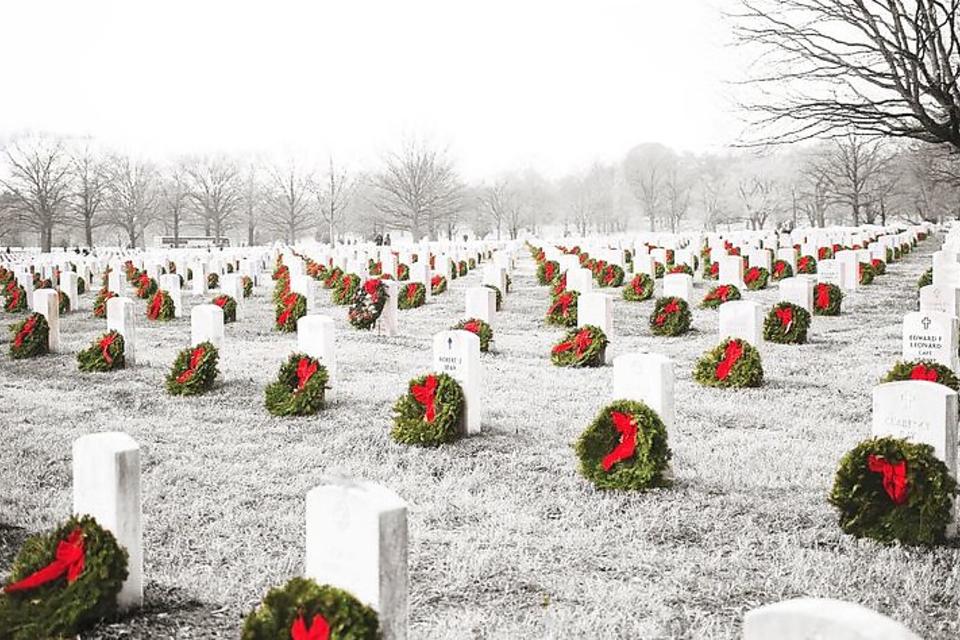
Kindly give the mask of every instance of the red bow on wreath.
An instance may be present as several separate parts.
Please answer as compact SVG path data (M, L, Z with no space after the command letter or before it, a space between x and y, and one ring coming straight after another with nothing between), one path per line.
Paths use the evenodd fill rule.
M308 358L300 358L296 372L298 381L297 390L302 390L314 374L318 369L318 363Z
M158 318L163 302L163 295L159 290L154 296L151 301L149 310L148 315L150 319L154 319Z
M669 314L678 312L680 308L677 302L672 300L663 307L662 311L655 319L655 324L658 326L662 326L666 321Z
M462 328L464 330L477 334L480 332L480 324L476 321L472 320L465 323Z
M192 351L189 363L188 369L179 375L176 379L178 383L183 384L190 380L195 373L197 368L205 354L205 350L203 346L199 346Z
M417 283L411 283L407 285L406 292L406 297L408 302L412 302L415 300L417 291Z
M366 293L371 299L372 303L377 303L378 299L377 298L379 286L379 280L374 279L370 279L365 282L363 286Z
M632 287L635 294L639 296L642 295L643 289L643 285L642 278L638 276L633 280Z
M24 325L14 338L14 346L18 348L22 346L23 342L32 332L36 323L36 316L30 316L26 321Z
M718 380L724 380L728 377L736 363L743 354L743 347L739 340L731 340L726 346L723 359L716 365L716 376Z
M549 312L551 316L553 314L559 309L561 315L566 315L569 307L573 301L573 296L567 292L558 297L555 303L551 307Z
M285 326L291 315L294 307L297 301L297 294L292 293L287 295L283 298L284 310L277 319L277 324L281 327Z
M898 505L904 504L907 500L906 460L902 460L896 463L892 463L880 456L870 454L866 460L869 471L882 474L882 482L884 490L893 502Z
M746 273L744 277L744 282L748 284L753 282L759 279L760 275L760 270L756 267L751 267Z
M301 613L294 621L290 629L290 634L291 640L329 640L330 636L329 624L323 616L319 614L314 615L311 625L307 628L305 619Z
M776 275L780 275L784 271L786 264L787 263L779 261L774 264L774 272Z
M435 395L438 384L435 376L431 374L427 376L423 385L412 385L411 392L417 402L424 406L425 410L424 420L429 423L433 423L436 418Z
M780 322L784 332L789 332L793 319L793 313L792 308L788 307L775 309L775 313Z
M554 275L554 268L552 262L547 262L544 270L545 274L545 278L548 282L552 280Z
M222 295L215 298L213 302L216 305L222 308L225 307L227 301L227 297L226 295Z
M922 364L918 364L913 367L910 373L910 379L915 380L924 380L934 382L938 382L938 375L935 369L926 367Z
M605 277L605 282L608 284L612 283L615 277L615 273L612 267L610 267L609 269L608 267Z
M556 354L565 352L574 349L578 357L586 351L592 343L592 338L588 329L581 329L572 340L559 343L553 348L552 353Z
M431 282L431 286L433 287L438 287L441 281L441 276L437 275L436 275L432 277Z
M619 462L633 457L636 445L637 425L632 416L619 412L613 411L611 415L614 427L620 435L619 443L616 446L608 455L603 458L601 465L605 472L609 472L613 465Z
M719 263L715 262L711 264L710 269L710 274L713 276L717 276L719 273Z
M55 559L49 564L23 579L15 583L6 586L4 590L7 594L20 591L28 590L45 585L65 575L67 580L68 584L75 582L83 571L85 551L82 531L78 526L69 534L65 540L58 542L55 554Z
M111 332L104 336L99 343L103 359L108 364L113 364L113 359L109 352L109 348L115 341L118 334Z
M730 292L730 287L727 285L721 285L716 288L712 293L708 295L708 300L717 300L726 301L727 297Z
M822 310L828 308L830 303L830 295L829 286L824 283L817 284L816 299L816 307Z

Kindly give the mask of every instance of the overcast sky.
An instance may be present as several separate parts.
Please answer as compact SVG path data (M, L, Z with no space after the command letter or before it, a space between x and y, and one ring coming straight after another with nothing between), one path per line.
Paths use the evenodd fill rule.
M564 1L489 0L470 2L452 0L231 1L8 1L0 7L3 89L0 104L0 135L28 129L91 135L127 151L157 158L198 151L333 154L354 165L369 165L406 137L425 137L450 149L466 178L481 178L505 169L532 167L555 176L599 159L614 159L639 142L656 141L694 151L717 149L740 133L724 81L737 73L716 3L704 0Z

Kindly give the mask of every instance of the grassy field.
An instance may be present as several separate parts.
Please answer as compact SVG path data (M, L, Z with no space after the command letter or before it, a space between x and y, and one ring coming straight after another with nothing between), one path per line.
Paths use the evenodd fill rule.
M269 290L261 287L241 322L227 326L219 385L207 396L192 399L168 397L161 384L175 353L189 341L189 317L166 324L139 321L138 367L113 374L79 374L74 354L106 329L87 309L62 320L63 354L17 363L0 353L0 578L24 536L51 526L70 512L70 442L85 433L123 429L142 445L147 607L135 616L97 629L89 638L236 638L244 615L271 587L302 571L305 493L328 476L355 475L389 486L410 503L410 638L738 638L744 612L759 605L804 595L856 601L901 621L927 639L960 637L960 551L955 547L921 550L887 547L842 536L826 498L840 456L870 433L871 388L900 355L900 318L915 307L917 276L929 265L933 239L870 286L847 296L841 318L815 318L807 346L762 346L766 385L754 391L705 390L690 379L694 361L717 342L715 311L694 310L694 332L679 338L654 338L647 327L653 303L615 302L614 354L636 351L664 352L676 361L676 428L670 435L676 486L646 494L600 493L578 476L571 444L611 396L613 369L561 370L550 366L549 349L562 332L542 325L548 290L536 286L532 260L524 253L496 328L496 353L482 356L486 410L483 434L434 451L400 446L388 439L392 403L411 377L429 370L431 335L453 324L463 313L464 287L480 283L477 270L423 309L400 312L401 336L389 339L350 329L342 307L324 308L338 321L339 381L332 406L315 418L274 419L263 409L263 390L295 344L295 337L273 332ZM772 289L743 296L770 305L777 297Z

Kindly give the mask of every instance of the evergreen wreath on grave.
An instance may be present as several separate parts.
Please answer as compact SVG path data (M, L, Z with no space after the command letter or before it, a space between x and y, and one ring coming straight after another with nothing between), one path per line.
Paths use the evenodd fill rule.
M166 390L173 395L197 395L205 393L213 386L215 379L219 372L217 368L218 358L218 351L212 343L204 342L179 352L166 379Z
M334 267L326 273L323 283L324 288L328 289L332 289L340 283L343 272L340 267Z
M807 339L807 332L812 317L804 308L789 302L778 302L770 311L765 318L763 331L764 339L770 342L782 344L805 344Z
M931 267L922 273L918 280L917 284L917 288L919 289L925 286L932 285L933 281L933 268Z
M145 273L141 273L136 280L136 294L139 299L147 299L154 295L158 288L156 281Z
M710 262L706 262L704 267L703 276L704 280L712 280L714 281L719 279L719 262Z
M381 634L377 613L346 591L327 585L321 585L310 579L297 577L287 582L284 586L270 589L259 606L246 617L240 640L380 640Z
M371 258L368 261L368 275L373 276L377 276L382 275L383 268L382 261L376 261Z
M368 279L357 292L352 306L348 313L348 320L356 329L367 330L373 327L381 315L387 299L386 287L380 279Z
M431 277L431 289L432 295L439 295L446 292L448 285L446 277L438 274Z
M771 280L776 282L793 276L793 269L788 261L777 259L772 266L772 271L770 275Z
M805 255L799 258L797 262L797 274L813 274L817 273L817 261L813 256Z
M946 466L936 455L932 446L890 437L879 437L863 441L841 459L828 502L840 511L839 524L844 532L859 538L864 537L887 543L896 541L909 546L934 545L944 541L947 526L952 520L953 500L957 493L957 483Z
M216 273L209 273L207 277L207 289L215 289L219 288L219 275Z
M106 310L107 302L110 298L117 297L117 294L104 287L99 291L97 296L95 299L93 307L93 317L102 318L106 317Z
M235 269L234 268L233 264L228 262L226 265L226 273L229 274L233 274Z
M27 309L26 293L25 289L17 284L16 281L11 280L7 284L4 290L4 309L8 312L18 312Z
M396 279L399 281L404 281L409 280L409 266L404 263L398 263L396 271Z
M471 257L472 258L468 258L467 264L469 270L474 270L476 267L477 263L476 259Z
M540 262L539 263L537 269L537 280L539 285L549 285L559 272L559 263L551 260L545 260Z
M647 274L641 273L634 276L631 280L622 290L622 295L625 300L635 302L644 301L649 299L654 295L655 281Z
M669 271L670 274L684 274L688 275L692 277L694 274L693 268L688 265L684 263L671 267Z
M213 304L220 307L223 311L223 320L225 324L236 322L237 316L237 301L232 297L223 293L213 298L211 302Z
M291 284L289 278L282 278L277 280L274 289L272 296L274 303L277 304L290 293L290 288Z
M554 297L552 303L548 309L545 320L547 324L568 327L574 327L577 323L577 304L579 293L575 291L565 291Z
M59 289L57 289L58 305L58 312L61 316L69 312L71 308L69 296L66 293Z
M402 310L407 310L417 308L423 306L425 302L425 288L423 284L419 282L408 282L401 291L398 300L398 308Z
M462 277L468 275L468 264L465 260L460 260L457 266L459 274Z
M923 232L918 232L917 236L917 240L918 242L922 242L926 240L927 238L927 234Z
M818 250L817 261L821 260L832 259L834 255L834 251L829 247L820 247Z
M117 597L127 576L127 553L117 542L113 535L89 516L74 516L47 534L36 535L26 540L14 560L9 580L0 599L0 636L14 640L28 640L42 638L74 637L102 619L114 617L118 611Z
M900 253L899 249L895 247L893 248L887 247L886 250L887 259L887 263L898 261L900 257Z
M86 291L86 283L83 277L77 277L77 295L84 295Z
M566 272L563 272L556 277L551 284L551 296L555 298L565 291L566 291L567 277Z
M460 436L459 425L464 409L464 394L459 384L449 375L440 373L418 377L409 382L408 392L399 398L394 405L393 427L391 431L392 438L398 443L426 446L435 446L453 441Z
M175 306L172 298L166 290L158 290L153 296L147 306L146 315L149 320L169 321L175 318Z
M32 313L25 318L9 327L14 337L10 344L10 354L13 359L29 358L48 354L49 344L49 326L45 316L39 313Z
M859 285L867 285L872 284L875 276L871 263L859 262L858 267Z
M42 279L39 274L35 273L33 276L34 290L52 288L52 281L49 279Z
M496 295L496 311L500 311L502 307L502 294L499 288L494 285L486 284L485 287L490 289L494 291Z
M580 436L575 446L575 451L580 463L580 473L600 489L635 490L641 491L670 484L665 475L672 455L667 443L667 433L665 425L657 414L643 403L629 400L618 400L604 407Z
M883 260L877 259L872 259L870 264L875 276L880 276L885 275L886 271L886 265Z
M141 273L134 265L132 261L126 260L124 264L125 275L129 283L132 284L135 282Z
M701 303L701 308L715 309L724 303L730 301L741 300L741 294L738 288L734 285L721 285L714 287L706 294Z
M697 362L693 371L693 379L703 386L723 388L735 388L760 387L763 382L763 372L760 354L752 345L740 339L727 338L716 347L706 352Z
M512 279L509 273L504 273L504 277L506 292L508 295L512 289Z
M117 331L110 331L98 338L86 349L79 352L77 356L79 370L83 372L104 372L125 367L124 337Z
M361 284L361 280L358 275L350 273L342 275L334 286L331 299L334 305L347 305L352 303Z
M289 279L289 268L285 265L282 262L278 257L278 264L271 276L273 280ZM309 274L313 276L317 269L321 266L312 261L307 268L308 273L312 270L315 272Z
M475 318L470 318L459 322L451 328L455 330L461 330L468 331L477 335L480 341L480 352L488 352L490 343L493 339L494 334L490 325L481 319Z
M305 354L295 353L290 356L286 362L281 365L276 381L267 386L265 390L265 406L272 415L279 416L293 415L298 416L312 415L324 408L326 388L329 379L327 369L315 359Z
M193 273L192 268L187 267L187 274L186 278L188 282L193 280Z
M814 288L814 314L825 316L836 316L840 315L841 307L843 296L842 292L838 286L830 283L817 283Z
M565 337L551 349L551 361L555 366L566 367L598 367L604 365L604 353L609 341L601 329L592 325L585 325L567 333Z
M0 284L4 285L12 279L13 275L11 271L1 266L0 267Z
M242 276L241 279L242 293L244 298L248 298L252 296L253 288L253 279L249 276Z
M619 287L623 285L625 274L623 268L615 264L607 264L598 270L595 276L595 280L600 288L611 287Z
M661 297L656 300L655 307L650 317L650 326L654 335L663 336L677 336L689 331L691 323L691 316L687 302L679 297Z
M290 333L295 331L297 320L306 314L306 298L302 295L296 292L292 292L284 296L276 308L275 328L282 332Z
M654 262L654 275L655 279L662 279L665 274L665 269L664 265L659 262Z
M938 383L960 392L960 381L950 368L932 361L915 361L905 362L897 361L893 367L880 381L882 383L911 380L929 381Z
M769 273L765 268L753 266L747 269L743 276L743 280L745 285L748 289L753 291L765 289L768 283Z

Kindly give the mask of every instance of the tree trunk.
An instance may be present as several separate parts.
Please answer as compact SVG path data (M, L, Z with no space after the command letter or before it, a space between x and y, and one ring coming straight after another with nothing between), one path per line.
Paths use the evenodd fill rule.
M51 250L52 242L52 225L48 224L44 224L41 228L41 251L48 254Z
M248 246L255 246L255 226L251 218L248 222Z
M93 248L92 225L92 220L88 217L84 217L84 231L85 241L88 247Z

